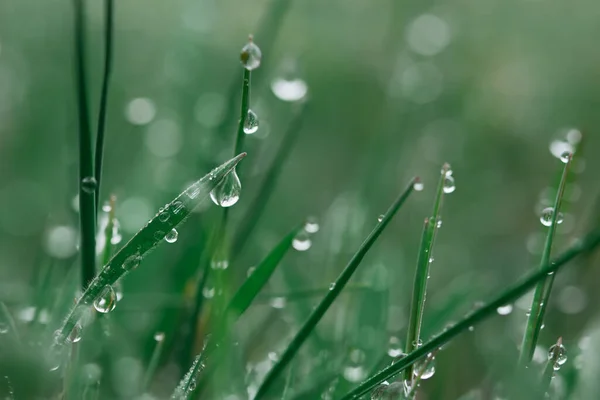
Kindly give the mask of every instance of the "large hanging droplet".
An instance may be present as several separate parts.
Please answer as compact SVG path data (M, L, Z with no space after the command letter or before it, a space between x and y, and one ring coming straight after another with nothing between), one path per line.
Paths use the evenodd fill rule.
M572 153L570 151L566 151L561 154L560 159L563 163L567 163L571 158L572 157Z
M81 186L83 190L87 193L92 193L96 190L97 186L97 182L95 178L91 176L87 176L89 177L84 177L81 182Z
M178 237L178 232L174 227L170 232L166 234L165 239L166 242L169 243L173 243L177 241Z
M253 41L252 35L250 36L249 41L241 50L240 59L243 66L248 70L253 70L259 67L261 62L262 54L260 49Z
M296 236L293 240L292 243L293 248L298 251L304 251L308 250L311 246L312 242L308 233L303 229Z
M426 360L420 363L416 363L417 367L413 369L413 375L417 378L420 374L421 379L424 380L431 378L435 373L435 358L434 358L430 360ZM424 370L423 368L423 363L427 363L427 365Z
M320 227L318 221L315 217L308 217L305 224L304 229L307 233L315 233L319 231Z
M252 134L256 132L258 130L259 124L259 120L257 114L253 111L249 109L247 113L247 115L244 121L243 127L244 133L248 134Z
M419 180L414 182L413 187L415 191L422 191L424 188L424 184L423 182Z
M561 343L557 343L549 348L548 355L548 360L555 360L554 367L553 365L554 370L559 370L561 366L565 364L567 360L567 354L565 346Z
M237 203L239 199L241 188L241 183L235 169L224 178L222 182L217 185L210 193L210 197L215 204L224 207L230 207Z
M447 174L446 173L446 177L444 179L443 185L443 189L444 193L448 194L454 192L456 188L454 179L451 175Z
M106 285L100 294L95 300L93 304L94 308L101 313L108 313L116 308L117 296L115 290L110 285Z
M548 207L544 209L543 208L540 218L540 222L545 226L551 226L554 213L554 208L552 207ZM564 218L562 213L559 212L557 216L556 222L557 224L561 224L562 223Z

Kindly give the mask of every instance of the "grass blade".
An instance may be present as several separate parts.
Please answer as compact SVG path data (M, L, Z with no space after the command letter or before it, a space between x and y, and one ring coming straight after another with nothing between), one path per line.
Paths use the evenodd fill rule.
M555 371L555 366L559 364L559 359L562 355L560 351L562 347L562 337L559 337L555 345L553 346L555 350L549 353L549 357L544 368L541 378L540 385L540 398L544 398L544 394L548 391L553 376Z
M421 358L434 351L474 325L492 316L498 315L497 308L506 304L511 303L525 294L539 282L545 279L548 274L556 273L567 263L579 255L590 252L600 244L600 229L590 233L583 239L563 253L558 257L538 270L530 274L517 283L505 290L493 300L472 312L464 318L430 340L414 351L404 357L397 362L365 380L362 384L344 396L341 400L355 399L368 392L385 380L389 379L401 372Z
M444 194L444 185L447 178L451 172L449 164L444 164L436 192L432 216L426 219L423 231L415 275L410 310L409 322L405 347L405 353L407 354L413 351L417 348L420 341L420 334L423 316L429 270L432 258L434 242L438 228L438 224L441 220L441 210ZM408 382L412 381L413 373L412 367L408 367L405 373L404 379Z
M155 347L152 354L149 364L144 377L142 389L143 391L147 391L149 389L152 378L153 378L159 363L164 343L165 336L163 332L157 332L154 336L156 343Z
M0 325L2 325L2 333L6 333L7 329L14 338L15 342L20 345L21 341L19 333L15 322L13 317L5 303L0 301Z
M195 207L209 195L210 191L216 187L235 167L240 160L245 157L245 153L243 153L216 168L207 175L190 186L170 203L160 210L158 214L151 220L119 251L93 280L69 313L55 339L57 343L64 343L80 317L83 310L91 305L107 285L112 285L120 278L138 266L144 256L151 250L161 243L167 234L178 225L183 222Z
M105 133L106 120L108 97L108 89L112 70L113 48L113 35L114 5L114 0L105 0L105 18L104 33L105 37L104 60L104 66L97 128L95 152L95 177L97 184L95 200L96 208L98 209L102 169L103 156Z
M81 238L81 270L82 288L86 288L95 276L95 233L96 218L95 195L97 185L94 176L94 170L91 133L89 117L87 83L85 65L85 0L74 0L74 40L76 81L78 108L79 142L79 198Z
M248 117L250 93L251 70L244 68L243 78L242 85L242 89L241 110L235 142L234 151L233 155L239 154L243 150L246 135L244 131L244 127L247 117ZM249 41L252 41L252 37L250 37Z
M282 354L279 360L268 373L263 382L256 393L255 400L263 398L267 393L269 389L285 368L294 357L334 301L339 295L360 264L365 255L375 242L396 213L404 203L414 189L414 183L418 182L418 178L413 178L407 187L394 202L385 214L383 218L376 226L359 248L332 286L331 290L324 297L300 329Z
M236 231L232 247L232 254L236 256L240 254L252 232L260 219L272 193L284 163L289 157L290 152L301 130L306 108L306 104L302 103L296 113L289 125L273 160L268 168L265 176L254 198Z
M535 291L526 327L525 333L523 337L519 359L521 365L527 364L531 361L541 328L547 304L554 281L554 275L552 274L538 284ZM541 260L541 266L547 265L550 260L551 252L562 200L572 157L569 153L567 162L564 167L560 182L554 203L553 211Z

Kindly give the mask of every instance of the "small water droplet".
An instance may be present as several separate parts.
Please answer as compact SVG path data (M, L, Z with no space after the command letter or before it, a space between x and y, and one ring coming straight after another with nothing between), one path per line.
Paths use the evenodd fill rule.
M262 54L260 48L253 42L253 38L250 36L248 43L243 47L241 51L240 58L242 65L248 70L253 70L259 67L261 62Z
M212 260L211 261L211 268L217 270L224 270L228 268L229 264L228 260L224 259L214 259Z
M308 234L305 230L301 230L296 236L293 240L292 243L293 248L298 251L304 251L308 250L311 246L312 242Z
M0 323L0 334L5 334L9 331L9 327L8 324L1 322Z
M417 348L421 347L423 343L421 339L417 339L419 340L413 342L413 346L415 346Z
M196 381L192 379L189 383L189 389L190 391L194 391L196 388Z
M551 226L554 213L554 208L552 207L548 207L544 209L543 208L540 218L540 222L545 226ZM563 214L559 212L557 216L556 222L557 224L561 224L562 223L564 219Z
M248 134L252 134L256 132L258 130L259 124L259 120L257 114L253 111L249 109L247 113L247 115L244 121L243 129L244 133Z
M76 343L80 341L81 339L81 333L82 329L80 324L76 324L71 332L67 338L68 342L72 343Z
M501 306L497 308L497 313L500 315L508 315L513 311L513 307L512 304L506 304L508 305Z
M420 181L416 181L415 183L414 181L413 187L415 191L422 191L424 188L424 183Z
M435 373L435 358L433 358L428 364L424 371L423 371L421 375L421 379L424 380L431 378ZM413 374L416 378L420 372L421 373L423 363L428 361L427 360L420 363L416 363L416 366L413 370Z
M438 229L441 228L442 224L442 220L440 219L439 219L436 224L436 226Z
M474 326L469 326L468 329L471 333L472 332L474 331Z
M382 214L380 215L379 215L377 219L378 219L378 222L382 222L383 218L384 220L384 215Z
M178 232L174 227L170 232L166 234L165 238L164 238L167 243L173 243L177 241L178 237Z
M154 335L154 340L158 342L162 342L163 341L165 337L165 333L163 332L156 332Z
M285 308L287 302L285 298L286 297L275 297L271 299L270 299L269 303L271 307L278 309L282 309Z
M561 154L560 159L563 163L567 163L570 159L572 157L572 153L570 151L566 151Z
M556 344L550 347L548 353L548 360L555 360L554 370L559 370L561 366L565 364L567 360L567 354L565 346L561 344Z
M434 259L433 257L430 257L428 261L429 263L433 263Z
M274 361L272 362L277 362L279 359L279 357L276 352L269 352L268 355L269 360Z
M120 224L118 220L115 218L113 218L113 226L112 231L111 244L115 245L120 243L122 240L122 236L120 228Z
M179 214L185 207L185 206L182 201L178 200L174 200L172 204L172 213L175 214Z
M213 297L214 297L215 292L215 288L213 287L204 287L202 293L205 298L209 299Z
M447 194L452 193L454 192L456 188L454 179L451 175L447 174L445 175L443 186L443 192Z
M109 201L105 201L102 207L102 211L106 213L110 213L108 212L112 211L112 208Z
M94 301L93 305L96 310L101 313L108 313L113 310L114 310L116 306L117 298L116 294L112 286L108 285L103 288L103 289L99 295Z
M137 253L130 256L123 262L122 267L124 269L129 271L132 270L136 269L139 265L142 259L142 257Z
M97 182L95 178L90 176L86 177L84 177L81 182L81 186L83 190L87 193L92 193L96 190L97 186Z
M387 353L389 356L394 358L402 356L404 354L402 350L401 345L399 338L395 336L391 336L389 340L389 343Z
M210 197L215 204L222 207L230 207L236 204L239 200L241 188L241 182L234 168L210 193Z
M332 282L329 286L329 290L333 290L336 286L335 282Z
M343 373L344 378L349 382L359 382L366 378L367 372L363 365L349 365L344 368Z
M318 232L320 227L316 218L317 217L308 217L304 227L304 230L309 233L314 233Z

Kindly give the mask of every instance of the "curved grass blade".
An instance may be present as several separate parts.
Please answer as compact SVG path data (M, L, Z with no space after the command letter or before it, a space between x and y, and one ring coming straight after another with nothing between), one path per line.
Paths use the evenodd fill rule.
M540 282L536 287L526 327L525 333L523 337L519 359L521 365L527 364L531 361L541 328L547 304L554 281L554 275L552 274L545 280ZM570 153L567 162L564 167L554 204L551 220L551 225L549 226L545 244L541 260L541 266L547 265L549 262L562 200L569 170L571 164L572 156Z
M420 340L420 334L423 316L429 270L433 254L433 249L435 238L438 228L438 224L441 220L441 211L444 195L444 184L450 172L450 166L446 163L442 168L439 182L437 187L432 216L425 221L417 263L414 280L410 311L409 322L405 347L405 353L408 354L416 349ZM412 380L413 374L412 366L405 371L404 379L408 382Z
M13 317L5 303L0 301L0 324L3 325L3 334L8 330L13 337L16 343L20 345L21 341L19 333L15 322Z
M120 278L137 267L146 254L160 244L168 233L187 218L192 210L204 200L209 194L235 167L246 154L242 153L218 167L189 187L171 202L161 209L157 215L151 220L119 251L93 280L71 310L66 318L55 339L57 343L64 343L85 309L92 305L93 301L98 297L107 285L112 285Z
M257 192L239 226L236 230L236 234L233 240L232 251L232 255L239 255L259 220L272 193L284 163L288 159L292 148L301 130L306 108L306 103L302 103L296 113L289 125L278 148L275 156L267 170L266 174Z
M496 310L499 307L512 302L524 295L539 282L543 280L550 274L556 273L566 264L579 255L590 252L600 244L600 228L590 233L583 239L563 253L557 258L537 271L530 274L517 283L507 289L490 302L470 313L464 318L430 340L414 351L404 357L394 364L368 378L356 388L344 396L341 400L356 399L368 392L384 381L393 377L429 353L437 349L472 326L492 316L498 315Z
M406 189L402 192L386 212L383 218L375 227L359 248L332 286L330 290L316 307L282 354L279 360L268 373L253 399L258 400L266 396L269 389L285 368L295 356L304 342L306 341L310 334L344 288L354 273L364 257L396 213L404 203L414 189L414 184L418 182L418 178L413 178Z
M95 177L97 184L95 200L96 210L98 209L102 169L104 143L108 96L108 88L112 70L113 48L113 35L114 5L114 0L104 0L105 4L105 17L104 33L105 37L104 60L104 66L99 111L97 129L95 152Z

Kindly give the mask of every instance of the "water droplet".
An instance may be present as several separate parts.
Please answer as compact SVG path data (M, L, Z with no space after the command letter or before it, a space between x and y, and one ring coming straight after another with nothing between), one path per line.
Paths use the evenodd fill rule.
M441 228L442 224L442 220L440 219L439 219L436 224L436 226L438 229Z
M124 269L129 271L132 270L136 269L139 265L142 259L142 257L137 253L130 256L123 262L122 267Z
M561 344L556 344L550 347L548 351L548 360L555 360L554 370L559 370L561 366L565 364L567 360L567 354L565 346Z
M162 342L163 341L165 337L165 333L163 332L156 332L154 335L154 340L158 342Z
M335 282L332 282L329 286L329 290L333 290L336 286Z
M430 257L428 261L429 263L433 263L434 259L433 257Z
M349 382L359 382L366 378L367 372L363 365L349 365L344 368L343 373L344 378Z
M224 270L228 268L229 264L228 260L224 259L214 259L212 260L211 261L211 268L217 270Z
M106 213L110 213L108 212L112 211L112 206L111 208L110 202L106 201L103 205L102 207L102 211Z
M173 210L172 211L173 214L179 214L185 207L185 206L182 201L178 200L174 200L176 201L173 201L172 206Z
M551 226L554 212L554 208L552 207L548 207L543 210L542 211L540 218L540 222L545 226ZM562 213L559 212L557 216L556 222L557 224L561 224L562 223L564 218Z
M286 297L275 297L271 299L270 299L269 303L271 307L278 309L282 309L285 308L287 302L285 298Z
M413 185L413 189L416 191L422 191L424 188L424 183L420 181L415 181Z
M389 340L389 344L388 348L387 353L389 356L394 358L402 356L404 354L401 348L401 346L399 338L395 336L391 336Z
M419 340L413 342L413 346L415 346L417 348L421 347L423 343L421 339L417 339Z
M305 97L308 91L308 87L305 81L301 79L297 78L291 79L286 79L282 77L276 77L271 83L271 89L274 95L282 101L293 102L301 100Z
M279 357L276 352L269 352L268 355L269 360L274 361L272 362L277 362L279 359Z
M203 296L207 299L214 297L215 292L215 288L213 287L204 287L202 292Z
M423 363L427 362L427 360L424 361L420 363L416 363L417 366L413 369L413 374L416 378L422 371L421 377L422 381L430 378L435 374L435 358L432 358L423 372L422 369Z
M513 311L513 307L512 304L506 304L508 305L501 306L497 308L497 313L500 315L508 315Z
M444 178L443 189L444 193L448 194L454 192L456 188L454 178L450 175L446 174L446 177Z
M292 241L292 245L296 251L304 251L308 250L311 246L312 242L308 234L305 230L301 230L296 236Z
M318 232L320 227L319 226L317 219L314 217L308 217L304 227L304 230L309 233L314 233Z
M474 326L469 326L468 329L471 333L472 332L474 331Z
M570 143L560 140L555 140L550 143L550 144L549 148L552 155L557 158L561 159L563 154L567 152L573 153L573 147Z
M119 221L115 218L113 218L113 224L111 240L111 244L115 245L120 243L122 240L122 236Z
M177 241L178 237L178 232L174 227L170 232L166 234L165 238L164 238L167 243L173 243Z
M250 36L248 43L243 47L241 51L240 58L242 65L248 70L253 70L259 67L261 62L262 54L260 48L253 42L253 38Z
M117 298L116 294L112 286L108 285L103 288L103 289L99 295L94 301L93 305L96 310L101 313L108 313L113 310L116 306Z
M81 184L83 191L87 192L88 193L92 193L96 190L97 186L97 182L95 178L93 177L84 177L82 180Z
M5 334L9 331L9 327L8 324L1 322L0 323L0 334Z
M170 218L170 214L166 208L161 207L159 210L158 217L161 222L165 222Z
M572 157L572 153L568 151L566 151L561 154L560 159L563 163L567 163L570 159Z
M71 332L67 338L68 342L72 343L76 343L80 341L81 339L81 333L82 329L80 324L76 324Z
M380 214L377 219L379 221L377 222L382 222L383 218L384 220L384 215L382 214Z
M241 188L241 182L234 168L210 193L210 197L215 204L224 207L230 207L237 203L239 199Z
M249 109L247 113L247 115L244 121L243 129L244 133L248 134L252 134L256 132L258 130L259 124L259 120L257 114L253 111Z

